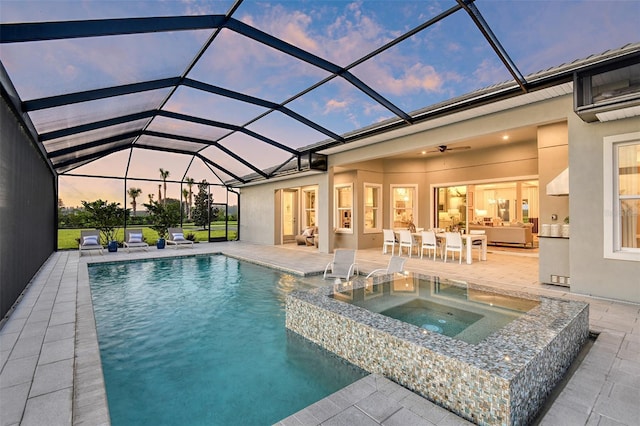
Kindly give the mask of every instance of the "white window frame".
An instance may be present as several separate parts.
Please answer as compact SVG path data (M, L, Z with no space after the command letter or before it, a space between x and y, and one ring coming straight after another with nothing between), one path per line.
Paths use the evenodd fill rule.
M383 186L381 184L369 183L365 182L363 188L363 213L365 220L363 223L363 233L378 233L382 232L382 190ZM367 188L373 188L377 189L377 199L374 206L367 206ZM367 228L366 223L366 216L368 208L372 208L375 212L374 217L375 222L373 228Z
M353 234L354 220L353 209L354 203L354 199L353 182L348 184L340 184L334 185L334 213L335 233ZM351 203L350 207L339 207L339 191L346 188L349 188L351 192ZM339 227L342 223L341 217L347 212L350 216L350 228Z
M619 240L620 233L619 210L620 200L618 188L618 182L617 147L623 144L636 143L640 143L640 132L624 134L604 137L603 142L603 184L604 192L603 196L604 204L604 257L608 259L635 261L640 261L640 249L634 248L622 248L620 238Z
M305 227L313 226L317 226L317 220L318 222L317 213L318 195L317 188L313 187L314 188L303 188L302 190L303 198L302 196L303 210L304 213L303 218ZM314 193L315 206L310 208L307 204L307 193ZM312 214L314 222L314 225L311 225L307 220L308 212L309 214L312 210Z
M418 201L419 197L418 190L418 184L391 184L390 187L390 224L391 228L395 222L394 190L397 188L409 188L413 189L414 193L414 198L412 202L412 213L413 221L414 225L418 226Z

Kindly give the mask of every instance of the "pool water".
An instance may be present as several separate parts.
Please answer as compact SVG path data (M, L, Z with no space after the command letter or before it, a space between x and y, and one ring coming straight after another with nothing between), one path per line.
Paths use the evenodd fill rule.
M448 306L419 299L414 300L381 312L380 314L412 324L428 330L442 334L451 337L455 337L469 326L484 317L475 313L466 311Z
M286 330L284 306L286 295L292 290L311 287L295 277L262 267L222 256L205 256L90 266L89 273L101 355L112 425L268 425L278 421L365 376L365 372Z
M379 282L369 279L364 286L344 289L340 286L335 287L331 297L343 302L355 305L375 313L382 315L437 333L473 344L477 344L533 308L540 304L536 301L469 288L465 285L437 277L424 276L420 277L410 277L404 274L397 274L387 277L387 281Z

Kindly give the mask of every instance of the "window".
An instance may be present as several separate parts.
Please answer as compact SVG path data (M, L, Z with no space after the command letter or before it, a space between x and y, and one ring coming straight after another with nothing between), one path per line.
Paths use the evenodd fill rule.
M640 261L640 132L614 136L604 138L604 200L605 204L604 227L605 258Z
M353 187L351 183L347 185L339 185L335 186L335 198L334 202L336 215L335 219L336 227L336 232L353 233L352 224Z
M304 225L305 227L312 226L316 226L316 203L317 193L316 189L304 189L303 192L303 197Z
M382 186L378 184L374 184L364 183L364 233L373 232L380 232L382 228L381 211Z
M398 228L407 229L412 222L415 226L418 217L417 206L417 185L409 185L399 186L391 185L391 212L392 216L391 221L393 228Z

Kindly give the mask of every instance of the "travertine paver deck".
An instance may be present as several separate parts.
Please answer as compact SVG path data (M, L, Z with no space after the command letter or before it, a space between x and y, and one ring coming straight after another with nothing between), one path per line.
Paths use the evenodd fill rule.
M109 418L88 281L87 263L202 253L220 252L296 273L318 273L333 257L319 252L312 248L261 246L238 242L195 245L194 249L171 249L97 254L79 256L76 251L54 253L34 278L21 300L0 329L0 425L30 425L109 424ZM496 251L489 253L487 262L475 262L471 265L437 262L412 257L406 264L407 270L532 292L587 301L590 305L590 329L601 334L590 351L539 422L544 425L637 425L640 412L640 305L598 299L569 293L566 289L539 285L536 257L502 254ZM369 425L438 425L467 424L464 420L381 377L372 375L283 420L280 424ZM361 273L386 266L389 255L382 255L379 249L358 251L357 257Z

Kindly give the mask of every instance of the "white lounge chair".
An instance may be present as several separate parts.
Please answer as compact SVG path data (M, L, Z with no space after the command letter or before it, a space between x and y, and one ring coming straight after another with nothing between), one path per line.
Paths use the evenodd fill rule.
M80 257L83 251L98 250L102 255L104 247L100 243L100 230L81 230L81 234L80 238L79 247Z
M336 278L349 280L351 276L358 273L358 267L355 262L356 250L348 249L337 249L334 253L334 258L332 262L328 263L325 269L323 277L324 279L331 278Z
M183 232L182 228L168 228L168 237L166 241L167 245L174 245L176 249L182 245L190 245L191 248L193 248L193 241L186 239Z
M125 229L125 237L124 246L129 253L131 248L141 248L148 251L149 245L143 241L143 234L141 229Z
M387 268L383 268L374 270L369 273L366 278L370 278L373 274L389 274L403 272L405 263L407 259L402 257L396 256L392 256L389 261Z

